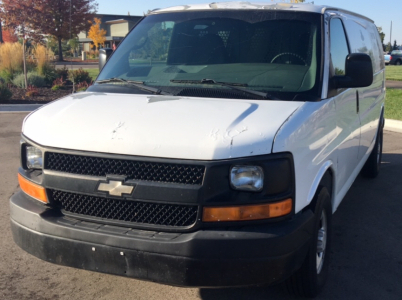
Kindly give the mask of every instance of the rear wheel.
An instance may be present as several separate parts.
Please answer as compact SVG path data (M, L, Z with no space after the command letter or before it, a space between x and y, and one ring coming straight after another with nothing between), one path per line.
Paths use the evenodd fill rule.
M396 63L396 65L401 65L402 63L402 61L401 60L397 60Z
M314 233L310 242L308 254L301 268L286 281L286 287L291 294L301 297L310 297L312 298L318 295L325 283L328 274L330 249L331 243L332 210L329 192L326 187L321 187L315 197L315 220Z
M362 176L366 177L367 178L374 178L378 176L380 169L381 161L382 157L383 139L383 129L382 122L380 122L380 123L376 140L375 145L372 151L361 172Z

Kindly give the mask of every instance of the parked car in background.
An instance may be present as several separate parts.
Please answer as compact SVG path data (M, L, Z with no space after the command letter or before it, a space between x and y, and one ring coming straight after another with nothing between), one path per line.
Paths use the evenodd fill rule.
M391 59L391 55L389 54L384 54L384 61L386 65L389 65Z
M402 65L402 50L394 50L391 52L390 63L392 65Z

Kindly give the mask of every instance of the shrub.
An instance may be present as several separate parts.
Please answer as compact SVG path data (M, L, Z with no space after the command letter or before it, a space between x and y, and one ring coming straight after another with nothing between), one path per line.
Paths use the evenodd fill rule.
M39 91L37 87L33 86L28 86L26 94L27 97L37 96L39 95Z
M23 64L23 46L18 43L5 43L0 45L0 72L7 71L10 75L12 79L17 73L22 72ZM2 77L7 80L3 75Z
M58 73L54 66L49 63L47 63L43 66L42 70L45 81L47 85L50 85L55 80L59 77Z
M45 80L43 76L41 76L34 72L29 72L27 75L28 86L42 87L45 86ZM14 85L21 88L25 88L25 81L24 74L20 74L12 81Z
M92 85L92 81L89 83L88 84L85 80L84 82L78 83L76 86L76 90L77 92L86 91L88 87Z
M39 44L34 48L33 53L35 57L37 65L37 71L39 75L41 75L45 76L45 72L49 69L50 65L50 60L54 55L51 49L49 49Z
M2 77L6 84L7 83L11 83L13 79L17 74L15 74L15 75L6 69L4 69L0 71L0 77Z
M92 82L92 79L87 71L85 71L81 68L77 70L70 71L70 77L74 83L78 84L79 83L85 82L89 84L90 83Z
M4 83L0 83L0 100L8 100L12 97L12 93L8 87Z
M66 81L68 79L69 75L69 71L66 67L65 65L62 69L57 69L56 71L57 77L55 78L61 78L59 77L63 78L63 81Z
M58 78L53 81L53 85L51 89L54 91L56 91L63 87L65 84L65 82L61 76L60 78Z

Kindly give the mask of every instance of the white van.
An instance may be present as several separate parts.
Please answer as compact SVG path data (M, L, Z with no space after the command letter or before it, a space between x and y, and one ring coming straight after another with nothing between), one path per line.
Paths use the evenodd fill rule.
M324 284L327 275L331 242L331 218L358 174L374 177L378 174L381 160L384 117L384 60L377 28L370 19L341 9L307 4L254 4L245 1L183 6L152 11L137 24L103 66L107 52L101 57L102 72L88 91L68 96L41 108L28 116L23 123L19 177L21 190L10 198L12 231L16 243L32 255L57 264L180 286L220 287L278 283L286 280L289 290L304 296L315 296Z

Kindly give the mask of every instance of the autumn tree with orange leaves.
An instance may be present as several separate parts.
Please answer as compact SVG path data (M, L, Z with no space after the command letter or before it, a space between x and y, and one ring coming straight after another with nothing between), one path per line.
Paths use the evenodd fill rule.
M90 38L93 42L95 46L95 48L97 48L101 45L103 45L106 40L106 30L102 29L101 30L100 24L101 26L101 20L98 18L94 18L94 22L90 29L88 33L88 38Z

